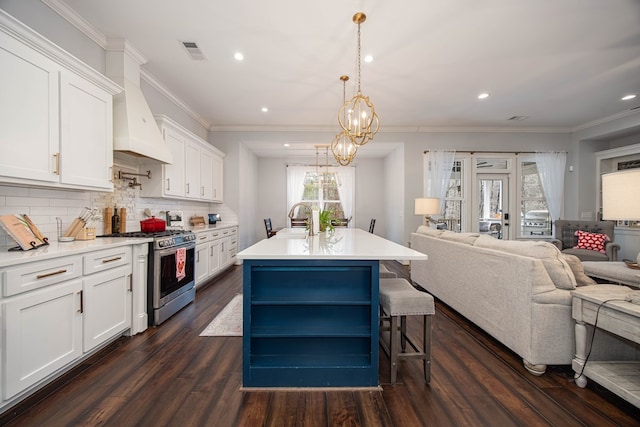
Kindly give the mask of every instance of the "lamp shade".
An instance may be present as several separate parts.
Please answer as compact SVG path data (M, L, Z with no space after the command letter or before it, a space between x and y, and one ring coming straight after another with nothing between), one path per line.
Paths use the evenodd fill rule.
M640 169L633 169L624 171L605 174L602 175L602 199L603 219L608 220L640 220Z
M440 213L440 200L437 198L415 198L415 215L434 215Z

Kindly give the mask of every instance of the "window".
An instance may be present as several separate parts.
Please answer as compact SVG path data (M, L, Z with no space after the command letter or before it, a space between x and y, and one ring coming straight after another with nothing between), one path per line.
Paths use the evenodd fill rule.
M551 236L551 222L548 208L536 163L532 161L523 161L521 164L522 176L520 192L521 192L520 220L520 235L524 237L537 236Z
M312 206L318 206L322 211L327 210L332 211L335 218L346 218L343 206L340 199L340 195L338 189L341 183L337 172L323 171L325 172L307 171L304 178L304 189L301 201L307 203Z
M288 165L287 170L287 212L298 203L303 203L317 207L322 210L331 210L335 219L351 220L355 214L354 207L355 171L354 167L325 167L319 170L314 166L302 166ZM297 213L301 210L297 208L294 217L298 217Z
M453 231L460 232L462 227L463 183L463 162L459 160L454 161L451 175L444 202L444 216L439 222L445 225L440 227Z

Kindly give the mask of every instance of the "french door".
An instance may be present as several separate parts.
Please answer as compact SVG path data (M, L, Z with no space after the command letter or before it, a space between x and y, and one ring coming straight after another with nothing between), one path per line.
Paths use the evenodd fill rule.
M475 205L473 221L474 227L476 231L482 234L487 234L499 239L509 239L509 174L503 173L496 174L476 174L476 192L474 192Z

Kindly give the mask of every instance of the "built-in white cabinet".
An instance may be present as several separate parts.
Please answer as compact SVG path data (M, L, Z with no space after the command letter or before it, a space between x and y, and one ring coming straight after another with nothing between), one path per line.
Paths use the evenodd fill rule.
M212 160L212 168L213 192L212 197L213 201L218 202L223 202L224 198L223 187L223 177L224 173L223 164L223 158L218 156L214 156Z
M132 315L132 251L128 245L101 251L92 252L84 256L83 303L82 311L84 316L83 321L83 351L88 352L130 328Z
M161 115L156 117L157 123L165 140L169 144L174 160L172 164L161 164L155 163L145 164L141 167L152 172L152 179L144 181L140 194L144 197L153 197L198 200L208 202L223 202L223 153L197 136L167 117Z
M0 115L3 119L3 124L0 128L0 182L23 185L112 191L113 142L112 105L113 95L120 92L121 88L100 73L88 67L69 54L12 18L5 14L0 14L0 98Z
M74 279L7 299L2 304L2 326L4 338L2 350L2 380L2 400L8 400L82 356L82 279Z
M236 259L238 227L233 226L217 229L210 229L197 232L196 249L196 286L200 285L234 263Z
M20 263L0 268L0 324L3 338L0 347L0 381L2 402L0 409L16 402L108 343L132 328L133 250L131 244L116 247ZM146 283L137 285L147 288Z

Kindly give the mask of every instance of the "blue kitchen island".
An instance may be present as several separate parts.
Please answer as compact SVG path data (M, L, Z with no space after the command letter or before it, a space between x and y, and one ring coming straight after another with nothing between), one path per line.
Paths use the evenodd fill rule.
M307 237L303 229L289 229L281 231L273 238L263 240L239 253L237 257L243 261L243 387L378 387L378 318L379 260L425 260L428 256L359 229L338 229L333 233Z

